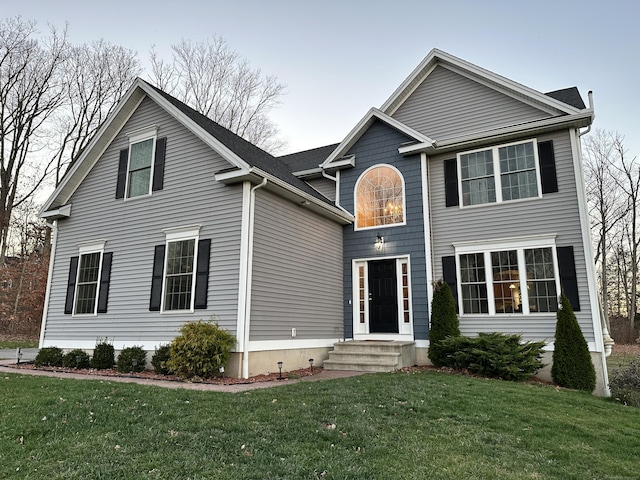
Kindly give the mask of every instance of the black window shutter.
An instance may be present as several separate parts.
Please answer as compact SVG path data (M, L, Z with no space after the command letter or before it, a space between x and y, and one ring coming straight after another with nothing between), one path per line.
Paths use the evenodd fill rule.
M107 253L103 253L101 275L100 279L98 300L97 313L106 313L107 309L109 288L113 252L109 252Z
M167 138L163 137L156 140L156 146L154 164L154 170L152 186L152 191L162 190L163 188L164 170L165 164L166 142Z
M203 239L198 242L198 254L196 276L194 309L207 309L207 298L209 274L210 252L211 239Z
M456 308L456 312L458 312L458 303L457 278L455 256L446 256L442 257L443 279L449 286L452 292L455 302Z
M538 153L541 173L542 193L544 194L558 192L558 187L557 180L555 159L553 141L549 140L550 141L538 142Z
M118 170L117 185L115 197L116 199L120 199L124 198L125 194L126 182L128 163L128 149L124 149L120 151Z
M74 257L71 257L68 278L66 297L65 303L64 314L73 314L73 306L75 291L77 272L79 259L78 255Z
M162 292L163 274L164 268L165 246L164 244L155 246L155 249L153 265L152 280L150 300L149 311L160 311Z
M572 246L568 246L566 247L557 247L558 264L561 287L564 293L567 297L574 311L580 311L580 307L576 271L575 266L574 251Z
M458 180L457 175L457 164L456 159L444 160L445 178L445 193L446 207L457 206L459 203Z

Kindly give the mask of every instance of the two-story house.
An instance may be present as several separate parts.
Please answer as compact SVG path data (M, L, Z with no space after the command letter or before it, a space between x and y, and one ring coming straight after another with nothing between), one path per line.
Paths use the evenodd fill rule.
M117 348L140 344L150 351L172 339L184 321L214 318L237 337L237 346L227 372L242 377L275 370L277 360L290 369L306 366L310 357L330 368L352 368L357 349L380 345L387 353L399 348L392 367L428 363L429 313L433 281L444 278L456 296L462 334L496 331L522 334L525 339L545 339L552 352L559 293L564 290L574 307L598 373L598 392L606 392L605 345L598 306L581 159L580 137L595 116L574 87L544 94L438 50L433 50L379 109L371 109L341 143L276 158L240 138L160 90L139 79L44 206L42 216L54 223L55 237L40 345L92 349L97 338L109 338Z

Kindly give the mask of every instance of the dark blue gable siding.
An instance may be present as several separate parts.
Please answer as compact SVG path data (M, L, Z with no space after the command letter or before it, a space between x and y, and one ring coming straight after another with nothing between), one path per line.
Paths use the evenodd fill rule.
M340 192L341 206L354 214L354 188L359 177L367 168L379 164L390 164L397 168L403 176L405 181L406 225L359 231L354 231L355 225L344 226L343 243L344 241L345 338L353 338L353 321L352 260L357 259L389 256L410 255L410 264L414 331L415 339L428 339L429 310L427 296L423 206L420 155L405 157L398 154L398 147L412 139L377 120L363 135L347 154L355 154L356 168L341 171L340 180ZM379 252L374 247L375 238L378 233L384 237L385 243L383 250Z

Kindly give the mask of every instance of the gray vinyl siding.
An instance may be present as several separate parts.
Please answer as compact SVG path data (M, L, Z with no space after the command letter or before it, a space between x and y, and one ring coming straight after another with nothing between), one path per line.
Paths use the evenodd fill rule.
M526 122L551 116L546 113L443 67L438 65L392 116L398 120L435 140L443 140L458 136Z
M218 318L220 325L236 333L240 244L240 227L242 215L242 188L225 186L214 181L214 172L229 166L222 158L150 100L146 98L113 141L71 198L72 217L60 221L45 336L46 343L64 346L65 341L94 341L99 337L107 337L115 342L116 349L120 342L169 342L186 320ZM171 313L149 312L149 304L154 246L164 244L166 239L162 229L200 224L200 239L211 239L210 271L208 289L208 308L190 313ZM113 252L108 311L94 316L73 316L63 314L70 257L78 255L78 242L106 240L105 252ZM128 146L128 133L152 125L158 125L158 138L167 136L164 188L148 197L127 200L115 199L119 152Z
M260 188L256 193L251 303L251 341L291 339L291 329L296 328L296 340L339 338L343 337L342 297L342 226Z
M398 154L398 147L409 140L405 135L376 120L347 154L355 154L356 167L351 169L343 170L340 177L340 189L341 207L354 214L354 188L359 177L368 168L378 164L390 164L397 168L404 178L406 207L405 214L406 225L376 228L356 231L354 225L344 226L344 266L345 304L344 309L346 338L353 338L353 305L348 301L352 300L352 259L410 256L411 287L413 314L414 335L416 339L428 339L429 306L427 297L423 206L420 155L404 157ZM384 237L385 244L381 251L377 251L374 246L375 238L378 233Z
M335 201L336 191L336 186L335 182L326 178L322 177L320 178L315 178L306 180L307 183L316 190L330 200Z
M471 208L445 207L444 160L456 157L455 153L429 158L429 176L434 266L434 279L442 278L442 256L454 255L453 243L557 233L556 246L573 246L575 259L581 310L576 315L587 341L594 341L594 336L588 291L585 255L583 247L570 139L568 130L538 137L538 141L553 140L559 191L555 193L545 194L543 198L487 205ZM478 316L464 315L460 317L460 326L462 334L471 335L480 332L497 331L522 334L525 339L554 340L556 314L514 315Z

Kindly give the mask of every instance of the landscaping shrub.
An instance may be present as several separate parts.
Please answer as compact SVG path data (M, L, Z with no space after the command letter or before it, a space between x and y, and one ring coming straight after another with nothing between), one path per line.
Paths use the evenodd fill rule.
M117 365L117 370L124 373L129 372L142 372L146 367L146 353L141 346L131 346L133 347L124 348L118 356Z
M64 355L62 363L64 367L69 368L89 368L91 363L90 357L84 350L78 349L74 349Z
M587 345L568 298L562 293L560 303L560 307L557 312L557 320L555 336L555 343L551 373L553 381L561 386L591 392L596 388L596 374Z
M521 335L511 335L499 333L480 333L478 337L449 337L441 341L441 349L446 356L445 365L457 369L464 369L479 375L506 380L520 380L528 378L544 366L541 361L545 341L521 343Z
M166 364L169 370L182 378L191 378L195 377L210 378L219 375L219 367L226 365L230 356L231 350L235 345L235 337L227 331L219 327L217 323L211 323L200 320L196 322L187 322L180 329L180 335L173 340L170 346L170 357Z
M96 345L94 350L93 355L91 362L91 367L97 369L108 369L113 367L115 363L115 354L113 345L105 341L99 341Z
M151 362L154 368L155 373L165 375L169 374L170 372L166 364L170 357L170 345L161 345L155 352L152 357Z
M446 354L441 345L442 340L448 337L454 337L460 335L458 318L456 312L455 301L449 285L441 280L434 283L434 289L431 312L431 325L429 335L429 339L430 343L428 352L428 356L432 363L437 367L444 366L446 361Z
M57 347L46 347L41 349L40 349L34 361L34 365L37 367L46 366L62 366L63 362L63 353L61 349Z
M636 358L626 367L622 367L614 372L610 379L610 388L612 396L627 405L640 407L640 358Z

